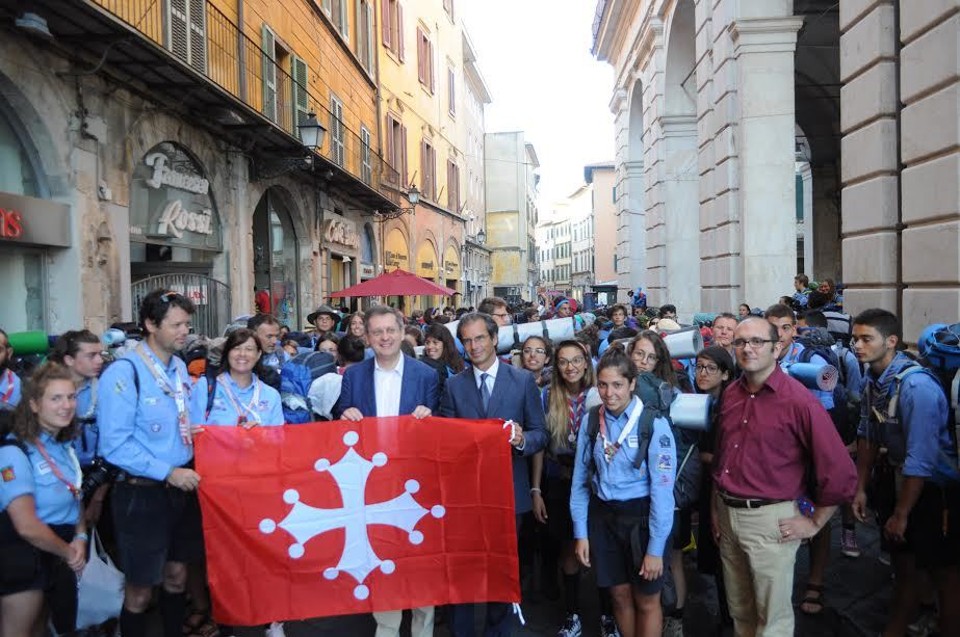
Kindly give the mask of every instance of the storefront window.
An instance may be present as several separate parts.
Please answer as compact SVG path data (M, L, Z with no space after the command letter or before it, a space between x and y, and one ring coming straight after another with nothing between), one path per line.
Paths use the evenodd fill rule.
M301 314L298 300L299 278L299 250L290 213L277 194L268 189L262 198L255 212L253 221L254 249L255 297L260 311L274 314L281 323L293 328L299 328L301 324Z
M45 329L43 258L42 252L23 249L13 249L3 247L4 256L0 260L0 298L4 299L0 306L0 327L9 332Z
M40 196L37 185L36 175L26 155L25 147L10 124L0 110L0 192L36 197Z

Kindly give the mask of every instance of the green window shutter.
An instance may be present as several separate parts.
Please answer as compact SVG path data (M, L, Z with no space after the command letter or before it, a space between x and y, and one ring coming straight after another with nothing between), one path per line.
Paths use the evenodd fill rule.
M265 23L262 27L262 60L263 106L262 111L265 117L274 122L277 122L277 72L275 58L276 54L274 34Z
M291 102L294 110L293 115L294 126L296 127L306 118L309 111L308 86L309 80L307 63L302 59L294 55L292 58L292 75L293 77L292 88L293 93ZM298 139L300 137L299 128L295 128Z

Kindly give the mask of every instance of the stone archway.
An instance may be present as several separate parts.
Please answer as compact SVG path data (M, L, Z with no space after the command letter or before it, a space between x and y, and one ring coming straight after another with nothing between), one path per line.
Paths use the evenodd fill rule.
M666 47L663 108L659 120L660 137L657 155L661 158L656 171L659 195L660 217L664 247L659 256L665 287L657 303L671 302L683 313L694 313L700 310L700 232L698 191L697 132L695 7L693 0L679 0L668 24Z
M618 214L616 256L616 269L620 287L632 289L647 284L646 231L644 161L644 127L643 84L638 78L632 86L628 103L628 115L627 142L622 163L622 173L620 177L620 186L616 201Z

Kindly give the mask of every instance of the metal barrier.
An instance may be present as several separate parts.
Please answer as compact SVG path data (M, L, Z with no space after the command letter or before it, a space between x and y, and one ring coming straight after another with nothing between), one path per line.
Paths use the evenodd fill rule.
M143 298L150 292L157 289L171 290L185 296L194 302L197 311L192 318L192 332L212 337L219 336L232 319L231 314L231 291L229 286L218 280L203 275L175 273L151 276L132 283L132 296L133 315L136 319Z

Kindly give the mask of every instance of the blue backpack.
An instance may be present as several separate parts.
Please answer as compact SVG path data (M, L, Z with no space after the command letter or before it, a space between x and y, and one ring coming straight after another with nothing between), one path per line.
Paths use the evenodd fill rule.
M336 360L331 354L324 352L307 352L296 356L283 364L280 371L280 391L284 416L284 422L290 424L300 424L315 421L308 395L311 384L317 378L329 373L337 373Z

